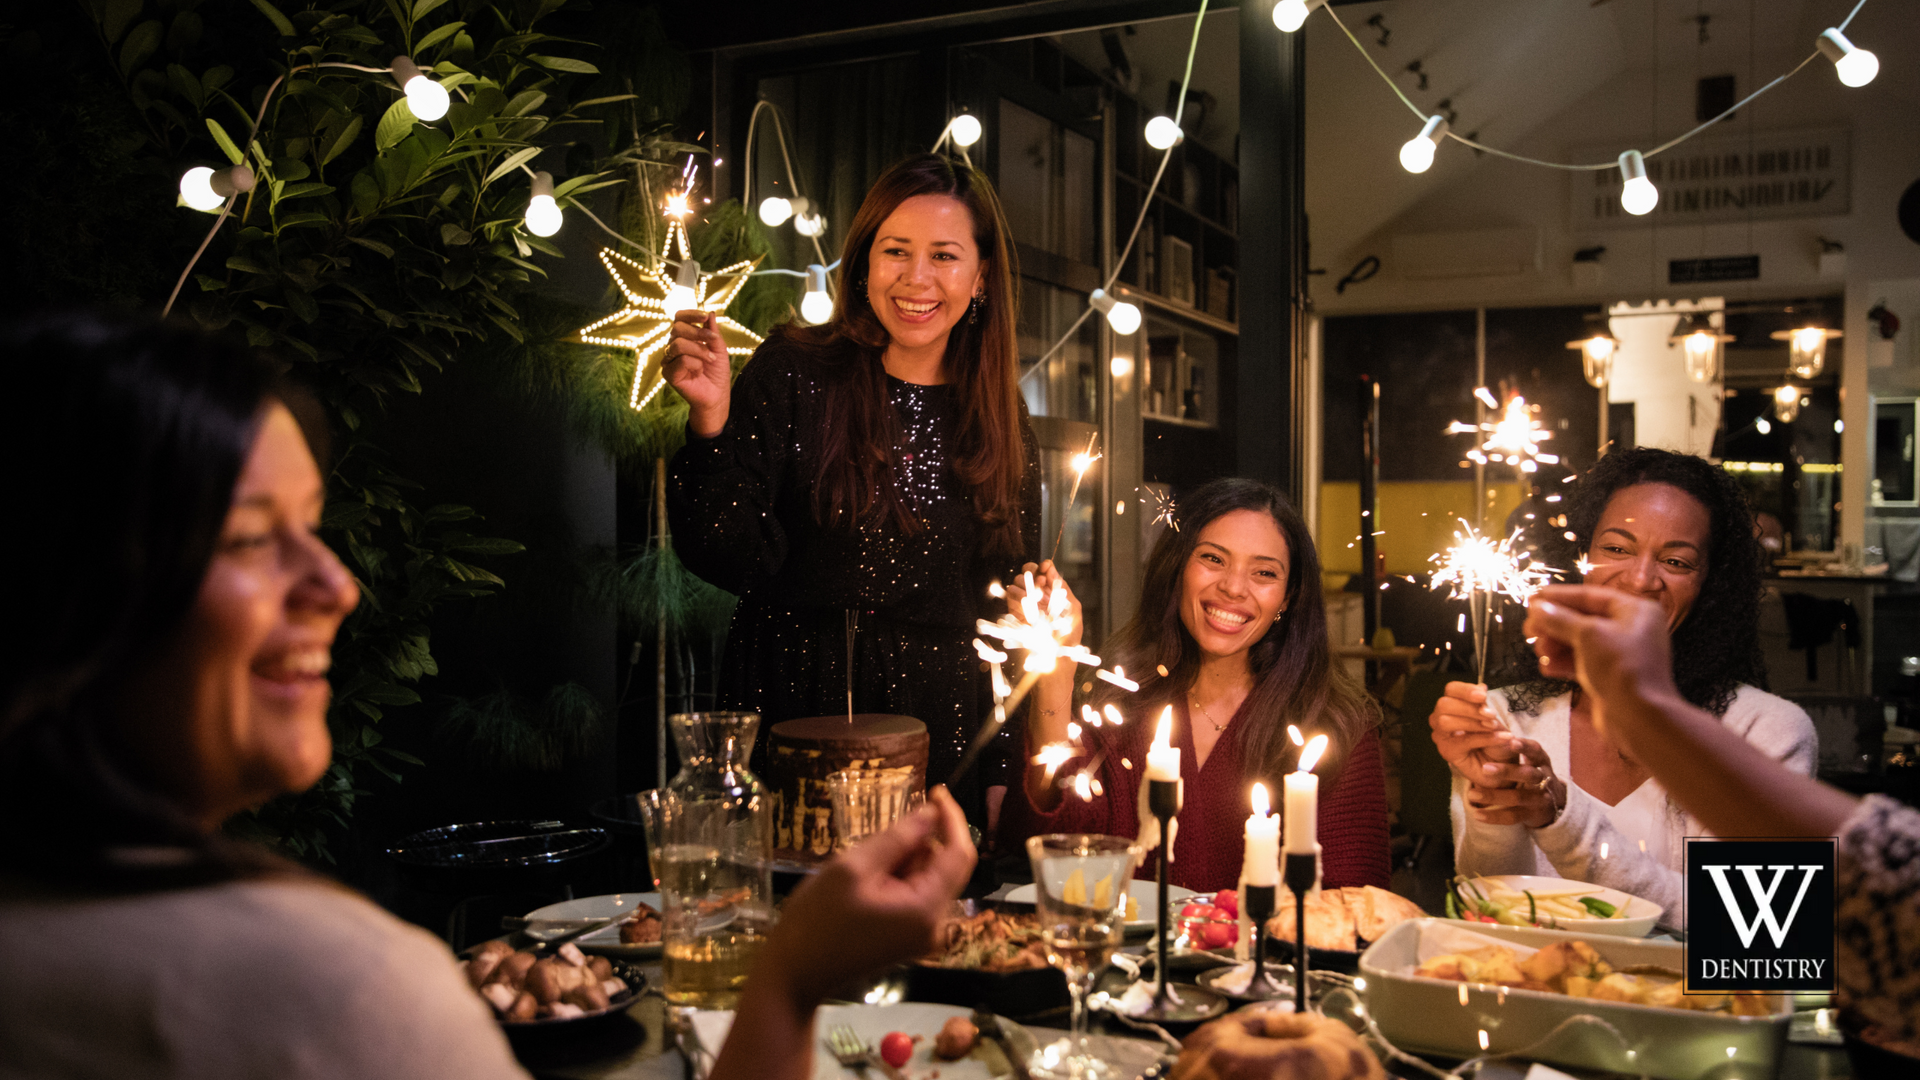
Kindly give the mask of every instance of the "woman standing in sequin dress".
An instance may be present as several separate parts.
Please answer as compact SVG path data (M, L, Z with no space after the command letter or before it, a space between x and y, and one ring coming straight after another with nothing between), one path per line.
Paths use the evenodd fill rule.
M990 614L987 586L1036 556L1039 540L1039 452L1017 389L1015 269L998 200L983 174L935 155L922 155L896 165L878 180L853 220L843 249L834 316L821 327L778 326L733 381L724 342L699 311L680 312L673 327L665 377L689 403L688 441L672 462L667 505L677 552L695 574L741 597L730 626L720 680L719 706L759 712L766 728L779 721L846 710L848 612L857 617L852 678L855 711L905 714L925 721L930 734L929 777L946 777L990 710L989 688L971 644L976 618ZM1015 740L1008 736L1004 748L987 756L978 785L1005 786ZM985 796L977 789L959 794L970 815L984 822Z

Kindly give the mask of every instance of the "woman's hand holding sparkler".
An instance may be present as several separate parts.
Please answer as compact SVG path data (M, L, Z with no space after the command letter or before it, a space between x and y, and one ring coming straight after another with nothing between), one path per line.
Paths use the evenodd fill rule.
M1063 647L1081 643L1083 629L1082 606L1051 559L1038 564L1028 563L1023 566L1021 575L1006 585L1008 611L1016 617L1024 617L1022 602L1026 594L1025 584L1029 574L1033 579L1035 595L1041 610L1051 616L1057 605L1063 605L1072 622L1071 628L1061 632L1057 628L1054 637ZM1056 589L1064 596L1060 601L1053 600ZM1061 669L1071 673L1071 666Z
M1487 692L1484 686L1455 681L1447 684L1445 692L1436 703L1429 720L1436 748L1452 769L1470 783L1483 784L1482 765L1492 762L1508 763L1518 759L1513 747L1514 737L1486 704Z
M1501 825L1519 824L1533 829L1550 825L1567 802L1566 782L1556 776L1549 756L1535 740L1506 736L1504 751L1514 756L1510 762L1487 760L1480 762L1468 777L1470 785L1464 800L1476 819L1486 824Z
M1036 808L1050 811L1061 796L1054 782L1062 765L1081 752L1073 735L1072 698L1077 665L1062 662L1050 672L1041 675L1033 689L1026 724L1026 740L1029 765L1025 775L1029 796ZM1027 581L1032 580L1034 597L1040 610L1056 620L1053 633L1062 646L1079 645L1083 631L1082 606L1051 559L1038 564L1026 563L1020 576L1006 587L1009 611L1016 617L1027 618Z

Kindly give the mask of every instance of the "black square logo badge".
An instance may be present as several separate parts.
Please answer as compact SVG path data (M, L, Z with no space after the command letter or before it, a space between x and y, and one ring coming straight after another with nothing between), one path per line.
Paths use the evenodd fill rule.
M1835 840L1724 840L1686 839L1687 992L1829 992L1833 989Z

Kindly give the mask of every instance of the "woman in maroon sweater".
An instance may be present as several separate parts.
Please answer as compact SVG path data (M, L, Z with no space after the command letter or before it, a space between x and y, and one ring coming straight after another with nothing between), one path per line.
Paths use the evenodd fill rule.
M1142 812L1139 793L1154 727L1164 708L1173 707L1172 744L1180 749L1185 804L1177 819L1170 880L1204 893L1234 886L1240 877L1251 784L1264 780L1278 805L1281 775L1294 768L1299 755L1286 730L1296 724L1307 738L1323 732L1331 745L1316 772L1321 778L1317 823L1324 887L1389 885L1387 806L1376 715L1371 702L1331 657L1316 550L1299 515L1280 491L1259 481L1230 478L1210 482L1183 499L1150 558L1137 615L1102 651L1107 665L1119 664L1142 685L1132 694L1098 680L1089 703L1098 713L1112 703L1126 719L1120 727L1082 725L1080 755L1056 772L1031 763L1019 796L1009 797L1004 829L1009 840L1052 831L1137 836ZM1069 721L1081 722L1073 702L1075 674L1065 666L1036 685L1026 727L1030 759L1048 744L1067 743ZM1074 773L1091 771L1101 792L1088 801L1072 793ZM1036 585L1044 594L1062 583L1050 562L1036 569ZM1009 589L1015 608L1022 594Z

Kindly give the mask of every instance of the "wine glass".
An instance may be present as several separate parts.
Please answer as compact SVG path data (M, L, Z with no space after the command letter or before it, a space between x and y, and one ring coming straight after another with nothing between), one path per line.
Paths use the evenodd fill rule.
M1070 1036L1064 1054L1051 1047L1036 1058L1037 1073L1060 1077L1100 1077L1113 1070L1088 1052L1086 998L1094 979L1121 945L1130 883L1141 854L1132 841L1121 837L1081 834L1057 834L1031 837L1027 843L1037 894L1036 900L1049 962L1066 976L1071 998Z

